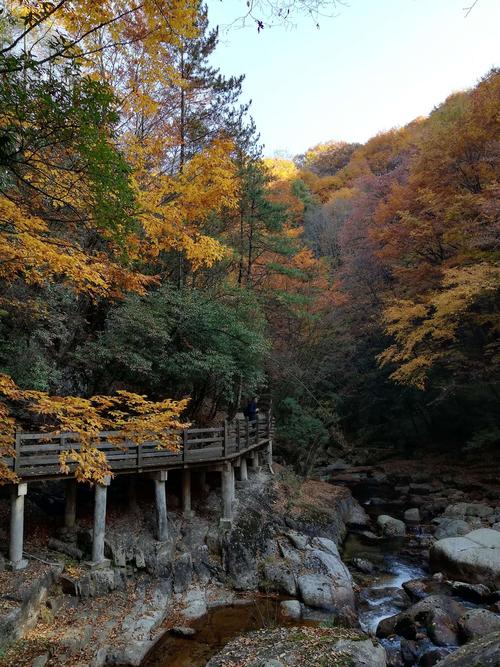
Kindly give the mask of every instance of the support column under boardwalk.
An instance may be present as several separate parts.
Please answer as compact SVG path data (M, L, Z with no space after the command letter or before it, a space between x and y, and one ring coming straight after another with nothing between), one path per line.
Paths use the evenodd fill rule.
M109 565L110 561L106 559L104 555L106 514L107 494L107 489L110 484L110 477L106 477L102 483L96 484L95 489L94 519L93 534L92 560L90 564L93 567L104 567Z
M246 457L243 456L241 459L239 469L239 480L242 481L247 481L248 479L247 461Z
M166 481L168 477L168 471L160 471L153 474L155 489L156 517L157 519L157 540L161 542L168 540L168 519L166 497Z
M252 457L250 458L251 464L251 468L254 472L258 472L260 469L259 456L259 452L255 450L253 450L250 455Z
M184 468L182 476L182 501L183 513L186 518L192 517L191 500L191 470Z
M77 489L77 483L75 479L70 479L66 481L65 510L65 528L71 531L75 528L76 522L76 511Z
M233 471L231 463L227 462L223 464L222 471L221 487L222 493L222 516L220 520L220 526L229 530L232 526L233 513L232 490Z
M24 568L28 565L28 561L23 558L24 521L24 499L27 492L27 483L15 484L11 493L10 541L9 556L12 570L19 570Z

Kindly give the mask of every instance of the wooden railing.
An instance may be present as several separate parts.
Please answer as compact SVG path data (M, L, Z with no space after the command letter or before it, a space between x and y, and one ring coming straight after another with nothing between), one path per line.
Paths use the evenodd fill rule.
M102 432L95 444L100 451L104 452L113 472L137 472L170 468L177 468L230 459L269 442L272 437L273 423L269 413L257 415L257 421L237 420L226 422L220 426L207 428L201 427L191 428L178 432L180 446L177 451L166 449L153 440L148 440L138 444L129 440L122 440L119 431ZM61 473L59 459L61 452L70 450L78 451L80 447L78 435L68 432L59 434L43 433L16 433L15 458L4 459L9 467L22 479L46 479L66 476Z

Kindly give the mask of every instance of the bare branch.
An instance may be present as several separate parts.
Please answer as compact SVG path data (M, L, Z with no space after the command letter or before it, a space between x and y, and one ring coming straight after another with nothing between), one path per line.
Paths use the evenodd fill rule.
M473 4L471 6L463 8L465 15L464 17L467 18L474 8L478 2L480 0L474 0Z

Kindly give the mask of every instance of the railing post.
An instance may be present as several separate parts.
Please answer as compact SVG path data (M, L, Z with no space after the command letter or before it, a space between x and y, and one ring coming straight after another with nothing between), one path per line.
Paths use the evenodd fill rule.
M21 432L16 430L15 441L15 455L13 468L15 473L18 474L21 468Z
M255 444L258 444L259 440L259 413L256 414L255 427Z
M246 443L246 449L248 449L250 445L250 441L249 424L249 419L246 415L245 419Z
M241 443L240 440L241 440L240 427L240 420L238 419L236 419L236 437L237 451L240 451L241 446L240 448Z
M188 438L187 429L184 429L182 435L183 445L182 458L183 462L185 462L187 458L188 442L187 443Z
M143 447L142 443L138 445L137 446L137 466L139 469L142 468L143 458Z
M223 450L223 454L224 458L226 458L228 454L229 435L228 432L228 421L226 418L224 421L224 431Z

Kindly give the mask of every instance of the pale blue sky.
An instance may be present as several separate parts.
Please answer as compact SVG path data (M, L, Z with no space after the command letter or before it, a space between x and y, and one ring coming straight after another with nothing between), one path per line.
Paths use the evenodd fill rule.
M378 132L407 123L417 116L426 115L453 91L471 86L493 66L500 65L500 0L479 0L467 19L462 9L474 0L347 0L346 6L339 8L336 18L323 19L319 30L305 16L294 28L272 27L258 34L255 28L232 29L222 38L213 62L227 75L245 73L244 95L253 100L252 111L268 156L277 150L286 150L293 154L300 153L314 144L332 139L363 142ZM227 24L240 15L246 0L209 0L209 16L214 24Z

